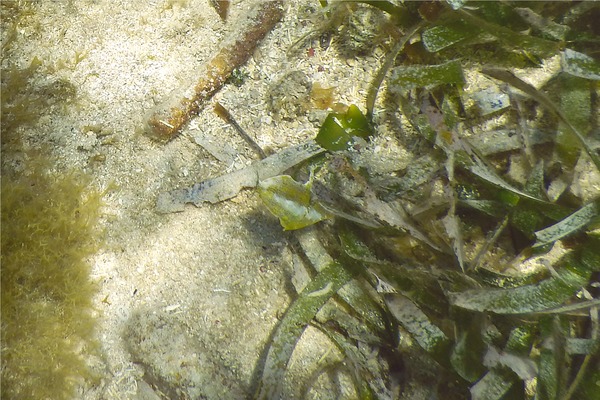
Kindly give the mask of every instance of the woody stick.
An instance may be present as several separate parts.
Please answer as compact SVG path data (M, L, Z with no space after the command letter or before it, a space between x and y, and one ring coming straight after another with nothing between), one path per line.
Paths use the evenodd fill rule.
M246 17L239 27L229 38L225 39L217 53L205 66L205 72L199 81L182 93L180 97L174 97L158 105L151 111L144 130L152 138L161 142L167 142L174 138L181 129L193 116L197 115L204 103L212 97L221 87L234 70L246 63L258 44L283 16L282 0L274 1L259 1Z

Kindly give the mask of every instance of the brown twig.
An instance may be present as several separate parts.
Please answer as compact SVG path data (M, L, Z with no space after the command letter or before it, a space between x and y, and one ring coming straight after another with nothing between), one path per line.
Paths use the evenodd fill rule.
M222 44L218 52L206 65L206 71L203 77L186 93L182 93L180 97L173 98L155 107L146 123L145 131L151 138L163 142L167 142L174 138L180 130L193 116L198 114L203 104L215 94L223 85L234 69L243 65L249 58L258 44L282 17L283 13L282 0L275 1L259 1L241 25L240 29Z
M222 119L229 124L233 126L236 131L246 142L259 156L262 159L266 158L266 154L262 148L253 140L237 122L234 118L225 107L222 106L219 102L215 102L214 109L215 113Z

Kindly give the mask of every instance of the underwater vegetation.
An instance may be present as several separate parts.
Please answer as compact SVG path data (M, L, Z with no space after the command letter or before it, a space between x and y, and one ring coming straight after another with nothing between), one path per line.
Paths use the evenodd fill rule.
M336 104L313 139L270 156L239 171L159 195L156 209L161 212L181 212L185 203L219 202L235 196L243 188L256 187L263 204L280 222L299 261L292 282L297 294L274 330L256 370L256 399L285 399L286 374L298 342L309 325L323 333L344 358L341 362L323 363L302 390L306 398L346 381L353 391L346 398L383 399L597 399L600 392L600 106L600 33L595 22L600 16L600 7L597 3L487 2L448 0L444 2L401 2L391 1L321 2L323 19L319 27L296 42L293 47L333 46L341 58L367 56L379 45L386 53L362 106ZM381 135L393 135L404 149L403 157L385 150ZM296 93L307 94L310 84L304 75L298 75ZM304 110L294 105L284 116L288 120ZM273 108L285 108L275 95Z
M448 1L444 2L369 1L348 3L320 2L329 21L306 42L316 41L324 31L344 33L333 40L343 57L359 44L378 39L388 52L367 97L363 113L354 105L345 112L332 112L322 125L314 141L328 151L297 167L292 173L262 180L257 189L264 204L292 234L308 280L295 284L297 295L278 325L265 352L255 399L282 398L288 363L306 327L311 326L325 334L343 355L343 362L324 366L304 388L307 399L318 381L349 379L355 387L351 398L372 399L597 399L600 393L600 183L599 128L600 35L593 21L600 17L600 6L590 3ZM384 161L370 142L384 124L400 126L397 137L410 152L410 162ZM529 83L525 71L544 71L551 64L561 64L539 84ZM372 32L378 26L360 21L381 21L382 32ZM369 52L362 46L355 56Z
M83 379L93 379L84 359L84 354L94 354L96 346L94 339L95 319L91 300L97 289L90 279L90 265L88 259L99 248L99 233L96 225L101 204L101 193L89 188L86 177L74 172L60 176L46 172L47 163L38 161L36 165L29 165L29 170L20 176L3 173L1 187L2 204L1 217L1 241L2 381L2 399L73 399L75 386Z
M97 287L91 282L89 258L99 249L102 237L97 226L102 194L91 187L89 177L80 172L51 172L53 162L46 150L25 148L21 139L21 127L34 124L52 107L68 104L76 94L73 85L56 79L43 79L49 67L35 56L28 65L16 65L10 57L16 30L29 24L28 18L35 13L35 2L2 2L3 26L6 30L2 45L2 108L1 251L0 255L1 271L1 399L71 399L76 397L75 388L85 380L89 383L96 379L86 360L98 350L94 337L95 319L92 299Z
M309 42L333 36L332 45L343 58L368 56L376 44L387 52L364 104L334 110L325 120L313 141L268 157L237 174L236 191L218 191L217 185L231 180L229 176L167 198L165 212L183 210L183 203L221 202L258 183L258 195L293 240L304 278L293 283L297 295L282 317L257 368L257 399L281 399L286 375L298 341L308 326L319 329L343 356L343 363L326 364L303 389L308 399L321 380L351 382L353 398L368 399L594 399L600 392L600 299L600 213L598 112L600 71L599 6L593 2L564 3L447 1L443 2L364 1L322 4L326 23ZM79 379L93 379L82 354L94 351L91 297L94 293L86 260L98 248L96 226L101 196L78 174L59 175L47 172L43 162L30 162L23 175L2 171L2 398L72 398ZM32 93L28 82L44 67L35 57L29 65L3 70L2 94L3 142L17 127L35 120L50 95ZM165 105L148 121L161 141L169 141L196 110L244 60L244 55L229 55L233 61L193 91L193 100L180 97ZM409 161L382 157L375 142L384 133L393 135L408 151ZM58 85L57 101L73 96L73 88ZM528 73L555 70L546 79L530 82ZM269 30L268 25L254 26L259 37ZM280 18L279 8L269 20L274 23ZM304 110L292 108L289 117ZM274 174L273 159L281 165Z

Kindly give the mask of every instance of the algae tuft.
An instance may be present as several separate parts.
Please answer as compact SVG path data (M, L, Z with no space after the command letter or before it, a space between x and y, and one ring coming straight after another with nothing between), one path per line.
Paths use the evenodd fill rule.
M30 166L28 173L19 176L3 173L1 185L2 206L1 213L1 248L2 384L1 397L9 399L74 399L76 385L94 378L85 356L96 354L98 350L94 340L95 319L91 300L97 289L90 278L89 257L97 251L101 235L97 227L101 204L102 192L89 189L89 179L79 173L55 174L48 173L44 162L38 162L36 166Z

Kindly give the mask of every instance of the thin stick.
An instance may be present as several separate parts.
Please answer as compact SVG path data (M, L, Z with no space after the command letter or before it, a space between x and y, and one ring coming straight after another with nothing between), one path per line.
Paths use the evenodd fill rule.
M237 122L229 112L229 111L222 106L219 102L215 102L214 109L215 113L222 119L226 122L234 127L237 132L246 142L259 156L262 159L266 158L266 154L263 150L244 130Z
M369 120L372 120L376 99L381 85L388 72L393 65L396 58L405 45L422 27L426 25L425 20L411 27L402 38L387 55L383 65L380 68L369 89L366 100L367 116Z
M241 27L229 39L224 41L216 55L206 64L206 72L198 82L183 93L179 94L154 108L145 126L145 131L151 138L163 142L167 142L174 138L188 121L199 112L204 103L212 97L223 85L233 70L245 64L259 43L283 16L282 0L274 1L258 1L256 6L250 11L245 21L240 23Z

